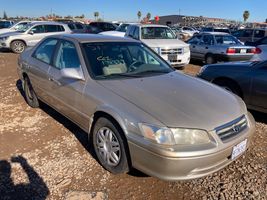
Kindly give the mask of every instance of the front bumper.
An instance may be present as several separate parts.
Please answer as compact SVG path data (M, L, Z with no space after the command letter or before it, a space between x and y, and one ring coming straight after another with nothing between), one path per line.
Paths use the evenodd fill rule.
M236 138L231 141L227 143L223 143L219 144L213 151L206 154L203 154L191 156L182 156L172 157L161 154L157 152L154 152L143 146L139 145L134 142L128 141L129 148L131 156L133 167L149 175L165 180L173 181L180 180L185 180L199 178L208 175L221 169L228 165L232 162L231 157L232 151L234 146L247 139L247 144L246 148L248 148L251 141L251 137L255 130L255 122L252 116L249 113L250 126L242 133Z
M162 54L160 55L163 59L167 61L174 67L183 67L188 64L189 64L190 60L190 53L185 53L181 54L177 54L175 59L173 60L169 60L168 55L166 54L162 55Z

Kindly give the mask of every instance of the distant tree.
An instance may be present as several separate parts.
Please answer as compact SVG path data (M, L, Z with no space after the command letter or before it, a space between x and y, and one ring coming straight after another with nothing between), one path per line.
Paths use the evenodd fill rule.
M3 19L8 19L6 12L4 11L3 15Z
M245 21L246 23L250 15L250 12L247 10L245 10L243 14L244 23Z
M151 17L151 13L147 13L146 17L148 21L149 21Z
M97 20L99 16L99 12L94 12L95 21L96 20Z
M138 17L138 21L140 21L142 15L141 11L138 11L137 15Z

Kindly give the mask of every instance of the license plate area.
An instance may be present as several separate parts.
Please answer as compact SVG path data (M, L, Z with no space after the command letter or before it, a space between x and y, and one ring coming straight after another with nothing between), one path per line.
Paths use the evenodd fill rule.
M246 49L242 49L241 48L240 53L244 53L242 54L247 53L247 50Z
M177 60L177 54L169 54L168 57L169 62L170 61Z
M232 151L231 158L233 160L245 152L247 144L247 139L245 139L245 140L234 146Z

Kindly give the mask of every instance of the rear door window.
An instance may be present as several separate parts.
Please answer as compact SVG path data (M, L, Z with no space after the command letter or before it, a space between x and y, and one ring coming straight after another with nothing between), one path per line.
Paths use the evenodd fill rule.
M201 39L202 36L200 35L199 35L192 37L188 42L189 44L193 44L197 45Z
M204 35L202 39L201 44L208 45L214 45L214 37L211 35Z
M45 25L45 31L49 33L50 32L60 32L64 31L64 28L62 26L58 25Z
M32 32L36 34L40 33L44 33L45 32L45 28L44 25L36 25L38 26L34 26L31 30Z
M48 38L50 39L46 39L36 50L33 55L33 57L45 63L50 64L52 60L53 53L55 49L58 42L58 40L56 39L52 39Z
M265 36L265 30L255 30L254 33L254 37L259 38L261 38Z

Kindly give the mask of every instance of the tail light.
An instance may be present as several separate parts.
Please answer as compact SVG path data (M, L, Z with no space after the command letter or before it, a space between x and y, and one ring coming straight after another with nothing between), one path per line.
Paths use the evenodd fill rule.
M232 48L228 48L226 51L227 54L232 54L236 53L236 49Z
M255 54L259 54L263 51L261 49L257 47L258 48L253 48L251 51L251 53Z

